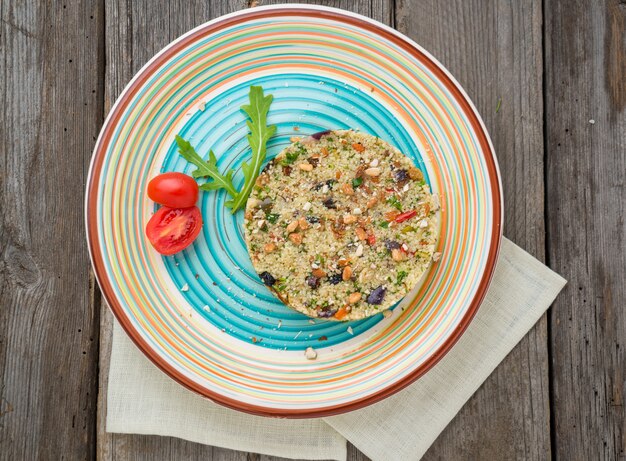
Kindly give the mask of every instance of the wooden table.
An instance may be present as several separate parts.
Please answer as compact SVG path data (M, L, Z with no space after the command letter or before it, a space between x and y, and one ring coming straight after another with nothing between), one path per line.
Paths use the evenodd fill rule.
M502 171L505 199L505 235L570 280L555 304L489 378L429 450L424 459L521 459L606 460L626 459L626 290L625 191L626 153L626 2L622 0L445 0L336 0L323 3L355 11L396 27L432 52L457 77L477 106L493 139ZM267 457L204 446L170 438L105 434L103 420L111 319L94 282L84 237L83 194L91 152L106 113L126 83L151 56L176 37L208 19L258 3L239 0L181 0L33 1L0 0L0 120L0 458L9 460L60 459L134 459L271 460ZM349 449L350 460L367 459L353 447Z

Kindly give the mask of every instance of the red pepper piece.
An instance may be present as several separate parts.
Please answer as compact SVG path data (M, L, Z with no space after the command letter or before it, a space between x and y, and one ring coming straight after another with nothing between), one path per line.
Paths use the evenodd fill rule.
M410 219L418 215L416 210L412 210L407 212L399 214L395 219L396 224L397 223L401 223Z

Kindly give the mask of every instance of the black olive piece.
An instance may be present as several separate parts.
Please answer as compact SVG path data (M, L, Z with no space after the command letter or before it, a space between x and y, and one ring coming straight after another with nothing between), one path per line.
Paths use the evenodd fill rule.
M374 305L380 305L383 301L385 297L386 293L386 289L384 286L380 286L371 291L367 298L367 303Z
M328 197L322 202L325 207L329 209L335 209L337 208L335 200L332 197Z
M274 203L272 199L268 198L265 198L258 206L264 211L268 212L271 211L272 208Z
M306 218L307 222L311 224L315 224L320 222L320 218L316 216L307 216Z
M330 133L330 130L326 130L324 131L318 132L311 135L312 138L318 140L323 136Z
M306 282L308 286L312 289L316 289L318 288L320 283L320 279L319 278L312 275L310 275L306 278Z
M324 185L325 185L332 189L333 186L336 182L337 181L333 179L329 179L324 182L320 182L314 185L313 188L316 191L318 191L322 189Z
M339 283L343 280L342 275L342 273L336 273L338 274L334 274L329 277L328 278L328 282L333 285L335 285Z
M259 276L265 285L269 286L273 286L276 282L276 280L269 272L265 271L261 273L260 272Z
M334 316L337 311L337 309L333 309L331 310L319 310L317 311L318 317L323 318L328 318Z
M385 246L387 250L392 251L393 249L397 249L401 247L400 243L394 240L385 240Z
M405 169L399 169L394 171L393 175L394 179L395 182L399 182L406 181L409 179L408 171Z

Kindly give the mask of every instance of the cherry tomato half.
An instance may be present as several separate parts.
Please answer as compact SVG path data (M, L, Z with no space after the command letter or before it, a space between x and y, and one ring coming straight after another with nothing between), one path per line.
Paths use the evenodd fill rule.
M185 208L194 206L197 202L199 190L196 181L191 177L182 173L176 172L169 172L158 175L151 180L148 185L148 196L156 203L172 208Z
M150 242L157 251L163 255L172 255L182 250L188 246L193 242L200 232L202 224L202 219L200 211L196 206L185 208L171 208L163 206L150 219L146 227L146 234Z

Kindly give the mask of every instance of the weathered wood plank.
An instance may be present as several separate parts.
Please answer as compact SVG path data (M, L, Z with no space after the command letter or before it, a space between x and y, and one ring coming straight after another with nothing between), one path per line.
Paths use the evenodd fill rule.
M429 0L405 0L397 2L396 22L399 30L409 35L441 61L460 82L473 100L482 116L494 143L502 174L505 200L505 235L540 259L544 259L543 109L542 94L542 21L541 0L530 0L514 2L502 1L455 0L444 2ZM545 315L477 392L432 446L423 459L550 459L547 323Z
M240 0L236 2L225 0L217 2L196 2L189 4L172 5L168 2L132 1L118 0L114 2L106 2L106 42L105 113L109 110L124 86L147 60L170 41L195 26L214 17L249 6L277 2L255 2ZM100 347L100 388L98 404L98 460L161 459L165 456L171 459L247 460L278 461L282 458L262 456L206 446L173 438L133 435L111 434L105 433L106 388L111 344L111 314L103 308ZM388 0L342 0L323 3L329 6L339 7L365 14L387 23L392 23L392 9ZM349 446L349 460L360 461L368 459L352 446Z
M286 2L279 0L261 0L253 2L257 5L268 5L284 3L295 3L321 5L331 7L340 8L373 18L388 25L393 25L395 21L395 13L392 0L301 0L290 2Z
M41 1L21 2L0 2L0 198L0 457L4 459L88 459L95 453L95 412L97 389L98 309L89 301L94 288L90 283L88 254L85 243L82 200L89 158L102 121L103 35L103 10L100 3L76 1L66 3Z
M228 2L184 1L120 1L106 2L106 36L105 109L106 113L126 84L145 62L171 41L192 28L215 17L243 8L246 4L245 0ZM100 378L98 408L98 431L97 458L103 460L131 460L198 459L220 461L242 461L246 459L245 453L207 446L169 437L111 434L105 433L106 401L106 385L111 347L112 315L105 306L102 313L100 347Z
M557 300L551 314L551 336L555 454L558 459L626 460L626 408L623 403L626 392L626 293L625 190L626 149L626 3L618 0L608 0L595 2L547 0L545 9L546 79L548 245L550 264L570 281Z

